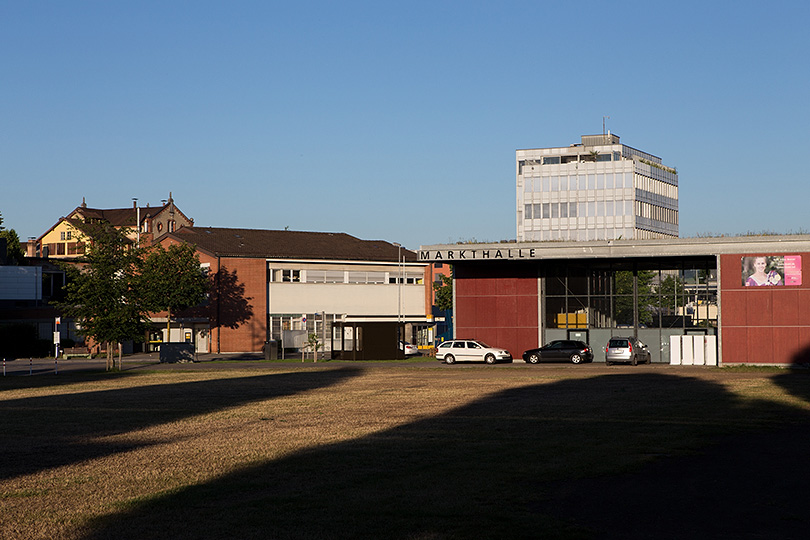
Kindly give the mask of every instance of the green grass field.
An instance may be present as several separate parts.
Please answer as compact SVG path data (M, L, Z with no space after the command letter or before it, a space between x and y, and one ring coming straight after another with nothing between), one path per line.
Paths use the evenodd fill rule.
M699 460L703 452L727 438L806 429L810 404L810 375L777 370L675 369L590 369L544 367L327 365L302 369L269 365L250 370L166 371L132 374L78 373L0 378L0 539L359 538L363 539L604 538L604 531L567 511L564 501L578 501L583 506L600 504L576 490L579 482L625 478L660 462Z

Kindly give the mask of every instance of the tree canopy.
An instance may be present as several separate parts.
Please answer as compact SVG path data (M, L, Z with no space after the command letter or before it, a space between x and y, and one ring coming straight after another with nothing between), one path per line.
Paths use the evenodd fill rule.
M210 285L208 277L201 271L199 258L193 246L186 244L174 244L166 248L158 244L147 250L144 257L139 261L139 274L137 287L139 299L147 310L152 312L167 311L167 327L170 327L172 314L197 305L204 301Z
M57 304L64 314L75 319L78 324L77 332L99 343L118 343L129 340L143 341L151 325L149 313L167 310L170 322L172 313L198 304L204 300L209 284L207 276L201 271L199 260L193 247L185 244L171 246L165 250L161 245L145 249L134 246L127 236L127 231L117 229L105 223L85 223L83 229L90 241L87 252L77 265L63 265L68 275L65 300ZM108 346L108 369L112 367L112 347Z
M63 264L68 278L65 287L65 300L57 304L64 314L77 320L77 333L100 343L114 344L129 340L142 341L150 324L147 311L137 295L135 286L139 259L141 252L131 244L124 232L105 223L97 224L87 224L85 229L92 242L91 247L82 259L79 266ZM112 368L112 347L108 346L108 369Z
M615 282L614 289L614 315L616 323L622 325L634 325L634 291L633 286L634 280L633 271L617 271L614 275ZM650 271L642 270L637 272L638 318L638 323L649 325L653 320L651 308L654 304L654 297L652 283L655 274Z
M2 213L0 213L0 238L5 238L6 242L6 254L9 261L13 261L18 264L22 263L25 256L25 254L22 249L18 235L14 229L6 229L3 225L3 220Z
M452 283L453 279L451 276L441 275L442 283L433 283L433 288L435 292L435 304L438 309L443 310L451 310L453 306L453 290Z

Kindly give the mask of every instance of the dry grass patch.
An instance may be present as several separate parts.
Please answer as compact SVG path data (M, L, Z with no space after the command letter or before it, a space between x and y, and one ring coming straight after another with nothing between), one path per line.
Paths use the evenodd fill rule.
M693 452L726 434L805 421L808 405L807 377L743 372L724 382L722 374L701 378L622 371L588 378L587 371L528 368L329 367L301 370L271 367L262 370L152 373L126 377L98 375L22 378L0 381L0 420L2 457L0 537L30 539L149 538L386 538L577 537L582 531L564 519L534 510L553 482L632 470L659 456Z

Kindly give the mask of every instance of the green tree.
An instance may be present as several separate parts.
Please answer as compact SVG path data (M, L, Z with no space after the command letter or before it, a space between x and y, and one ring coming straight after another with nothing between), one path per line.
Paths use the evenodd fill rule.
M196 306L203 302L210 288L210 281L205 273L201 270L199 258L194 247L188 244L174 244L165 249L162 245L156 245L148 250L140 263L137 289L139 298L147 310L153 312L167 311L167 343L169 339L172 315L184 309Z
M634 292L633 287L634 277L632 271L617 271L614 275L614 318L617 324L626 325L634 325ZM652 290L652 283L655 273L650 271L637 271L638 324L651 324L653 316L653 309L656 303Z
M0 214L0 238L5 238L6 242L7 257L9 261L13 261L18 264L22 263L25 257L25 254L22 249L18 235L14 229L6 229L3 225L3 220L1 212Z
M313 358L314 362L317 362L317 352L322 345L317 334L315 333L309 333L308 338L305 349L306 347L313 352ZM302 362L304 362L304 357L302 354Z
M434 282L432 285L435 292L435 304L438 309L446 311L452 309L453 305L453 289L452 285L453 279L451 276L441 275L441 283Z
M64 314L75 319L78 333L97 342L107 344L107 370L114 368L113 354L114 344L130 340L139 341L144 339L149 323L147 313L137 295L135 286L140 253L126 237L126 231L116 229L106 223L84 224L83 229L90 242L90 248L77 266L67 264L63 265L68 277L65 289L65 301L56 304ZM121 365L121 352L119 347L119 369Z
M679 276L669 275L662 280L658 287L657 291L660 296L660 307L670 313L677 314L677 308L684 308L684 298L683 300L684 286L683 279Z

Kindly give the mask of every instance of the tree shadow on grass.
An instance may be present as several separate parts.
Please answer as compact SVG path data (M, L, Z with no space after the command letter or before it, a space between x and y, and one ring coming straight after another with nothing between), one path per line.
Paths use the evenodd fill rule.
M810 477L802 452L808 423L804 412L767 402L742 401L719 385L704 380L647 373L631 375L611 375L507 390L441 415L362 438L310 450L136 505L127 511L98 520L86 539L193 538L479 539L484 538L683 538L687 535L744 538L793 538L798 531L806 536L806 521L790 509L800 504ZM768 444L772 433L763 434L776 419L779 423L777 442L788 444L795 435L797 444L786 454ZM761 493L766 493L779 499L763 500ZM744 451L752 444L758 455Z
M3 379L0 388L0 393L14 390L29 389L40 389L80 384L91 382L100 382L137 376L137 374L120 371L112 372L94 367L81 370L73 370L55 375L53 368L45 369L41 368L33 369L32 376L28 376L27 365L23 374L19 370L14 374Z
M283 373L233 378L217 378L208 380L159 385L153 384L136 387L0 401L0 455L2 459L0 480L127 451L149 445L145 442L105 444L83 442L88 439L120 434L257 401L290 395L339 383L360 373L361 369L344 368L329 370ZM87 374L69 378L73 382L89 379Z

